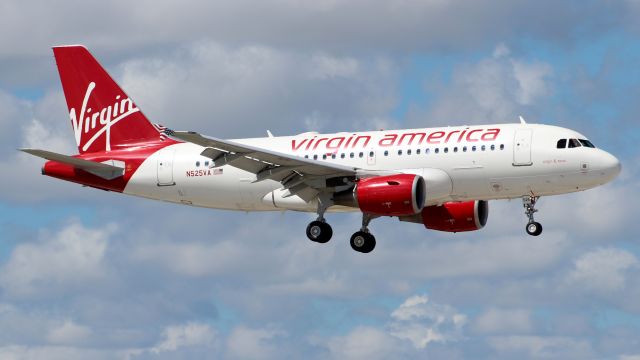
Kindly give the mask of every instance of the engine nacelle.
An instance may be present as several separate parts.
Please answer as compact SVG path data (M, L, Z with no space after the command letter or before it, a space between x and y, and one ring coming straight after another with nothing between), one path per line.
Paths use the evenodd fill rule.
M424 208L421 213L424 226L429 229L448 232L459 232L479 230L485 226L488 218L488 202L484 200L478 201L456 202L447 202L440 206L429 206Z
M424 208L426 191L425 181L421 176L412 174L400 174L396 175L382 176L361 179L356 185L352 196L355 196L355 202L362 212L384 216L397 216L417 214Z

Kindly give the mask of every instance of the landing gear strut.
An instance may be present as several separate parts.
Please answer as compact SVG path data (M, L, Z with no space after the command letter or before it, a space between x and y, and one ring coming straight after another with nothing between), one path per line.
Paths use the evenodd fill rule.
M325 221L324 214L329 206L329 201L324 197L319 197L318 202L318 210L317 208L318 218L314 221L313 221L307 226L306 233L307 237L312 241L320 243L325 243L329 241L332 237L333 233L331 226Z
M375 238L369 231L368 226L371 220L377 216L375 216L367 213L363 213L362 225L361 229L353 234L350 239L350 244L353 250L363 253L368 253L372 251L376 246L376 242Z
M525 209L525 213L529 220L525 228L527 233L532 236L539 236L542 232L542 225L534 220L534 213L538 211L535 207L536 203L540 196L527 195L522 198L523 202L523 205Z

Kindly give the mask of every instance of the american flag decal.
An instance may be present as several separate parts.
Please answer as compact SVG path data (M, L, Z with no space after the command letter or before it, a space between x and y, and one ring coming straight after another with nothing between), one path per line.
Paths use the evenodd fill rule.
M160 124L153 124L154 128L159 132L160 136L160 140L162 141L166 140L167 136L166 130L168 129L164 126Z

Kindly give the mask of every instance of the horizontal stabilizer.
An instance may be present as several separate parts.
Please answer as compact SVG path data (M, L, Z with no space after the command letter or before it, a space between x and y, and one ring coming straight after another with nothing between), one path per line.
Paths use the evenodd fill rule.
M116 164L122 162L113 160L109 161L112 165L87 160L70 156L60 154L44 150L34 149L19 149L22 151L38 157L70 165L76 168L81 169L104 179L110 180L124 175L124 164L122 163L123 166L116 166Z

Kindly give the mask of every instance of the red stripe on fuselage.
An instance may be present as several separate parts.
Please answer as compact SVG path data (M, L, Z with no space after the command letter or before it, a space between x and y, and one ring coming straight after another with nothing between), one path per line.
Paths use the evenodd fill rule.
M74 167L70 165L54 161L47 161L43 167L43 174L52 177L100 189L119 192L123 192L130 179L143 162L150 156L161 149L178 142L168 139L162 142L150 143L119 150L101 152L87 153L80 155L76 155L75 157L90 161L101 162L109 160L116 160L124 162L125 170L124 175L111 180L107 180L80 169Z

